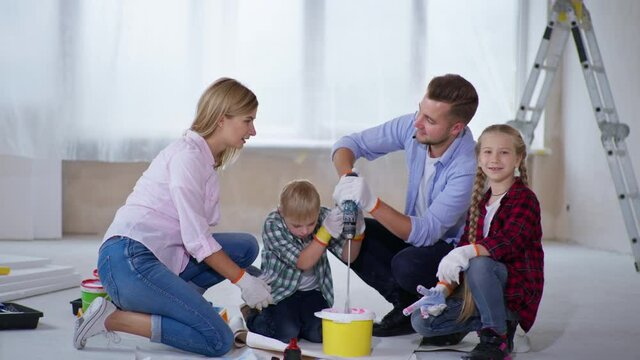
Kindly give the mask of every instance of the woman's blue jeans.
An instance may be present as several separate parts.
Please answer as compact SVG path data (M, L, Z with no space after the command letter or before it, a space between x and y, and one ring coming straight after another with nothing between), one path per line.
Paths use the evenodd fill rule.
M211 305L201 294L208 288L226 279L204 263L198 263L192 258L182 273L178 276L172 272L154 256L152 252L139 242L126 237L112 237L100 247L98 262L98 273L105 289L117 307L123 310L141 313L151 314L151 341L165 344L187 351L209 356L221 356L231 349L233 342L233 335L229 327ZM219 233L214 236L227 255L241 268L245 268L252 264L260 251L256 238L249 234L239 233Z
M515 320L515 316L506 309L504 297L504 289L507 278L507 270L504 264L486 256L480 256L470 260L469 267L465 273L465 280L470 288L476 307L474 314L463 322L457 321L463 305L463 299L454 295L447 298L447 307L443 313L438 316L430 316L423 320L419 310L413 313L411 319L412 325L416 332L426 337L445 335L461 332L477 331L484 328L491 328L499 334L505 334L507 317Z

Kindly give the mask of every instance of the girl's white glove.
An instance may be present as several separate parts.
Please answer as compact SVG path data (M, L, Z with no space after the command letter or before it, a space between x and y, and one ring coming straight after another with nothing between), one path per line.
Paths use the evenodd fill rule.
M439 316L447 307L445 299L446 298L445 293L447 290L445 286L441 284L439 284L432 288L428 289L419 284L416 291L424 296L421 299L417 301L403 310L403 315L408 316L416 310L420 308L421 316L425 319L430 316Z
M459 273L468 269L470 259L474 257L478 256L475 245L471 244L470 245L466 245L455 248L448 253L439 263L438 270L436 275L440 281L450 284L455 283L459 283Z

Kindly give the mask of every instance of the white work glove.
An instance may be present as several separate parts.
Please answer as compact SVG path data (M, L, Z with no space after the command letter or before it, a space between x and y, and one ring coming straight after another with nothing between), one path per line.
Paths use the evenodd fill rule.
M343 216L344 218L342 207L340 206L335 206L329 213L322 222L322 226L326 228L327 232L334 238L338 238L343 230L344 223Z
M426 319L430 316L439 316L447 307L445 300L448 291L445 285L438 283L435 287L428 289L421 285L418 285L417 292L423 295L423 297L403 310L403 315L408 316L419 308L421 313L421 316Z
M468 269L470 259L474 257L478 256L475 245L472 244L466 245L455 248L446 255L440 262L438 267L438 271L436 275L440 281L450 284L455 283L459 283L459 273Z
M343 212L340 206L335 206L324 219L321 226L314 236L315 240L321 243L322 245L327 246L332 238L338 238L343 230Z
M269 304L273 303L270 286L262 280L249 274L245 271L239 280L235 283L241 290L241 296L248 306L260 310L267 307Z
M348 200L356 201L358 207L368 212L372 211L376 208L379 201L378 197L374 195L367 183L362 177L342 176L334 189L333 198L336 204L340 205L343 201Z

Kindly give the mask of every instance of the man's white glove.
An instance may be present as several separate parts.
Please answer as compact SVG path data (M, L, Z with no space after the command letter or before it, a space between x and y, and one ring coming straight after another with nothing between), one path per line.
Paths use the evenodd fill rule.
M239 280L234 283L241 289L241 296L248 306L260 310L266 307L273 302L271 294L271 288L267 283L260 279L251 275L243 270L243 274Z
M446 255L440 262L438 267L438 271L436 275L440 281L450 284L455 283L459 283L459 273L468 269L470 259L479 255L474 244L466 245L455 248Z
M362 177L346 176L342 176L334 189L333 198L336 204L341 205L343 201L348 200L356 201L358 207L370 213L377 207L379 201L378 197L374 195L366 181Z

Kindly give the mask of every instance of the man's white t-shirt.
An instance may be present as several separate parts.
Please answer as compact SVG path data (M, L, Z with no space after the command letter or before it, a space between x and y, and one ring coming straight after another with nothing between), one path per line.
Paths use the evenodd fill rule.
M423 217L426 213L428 206L428 187L429 181L435 172L435 163L440 160L440 157L436 158L432 158L429 153L429 149L427 149L427 155L425 161L425 165L423 175L421 179L420 185L418 189L416 205L416 215L419 217Z

